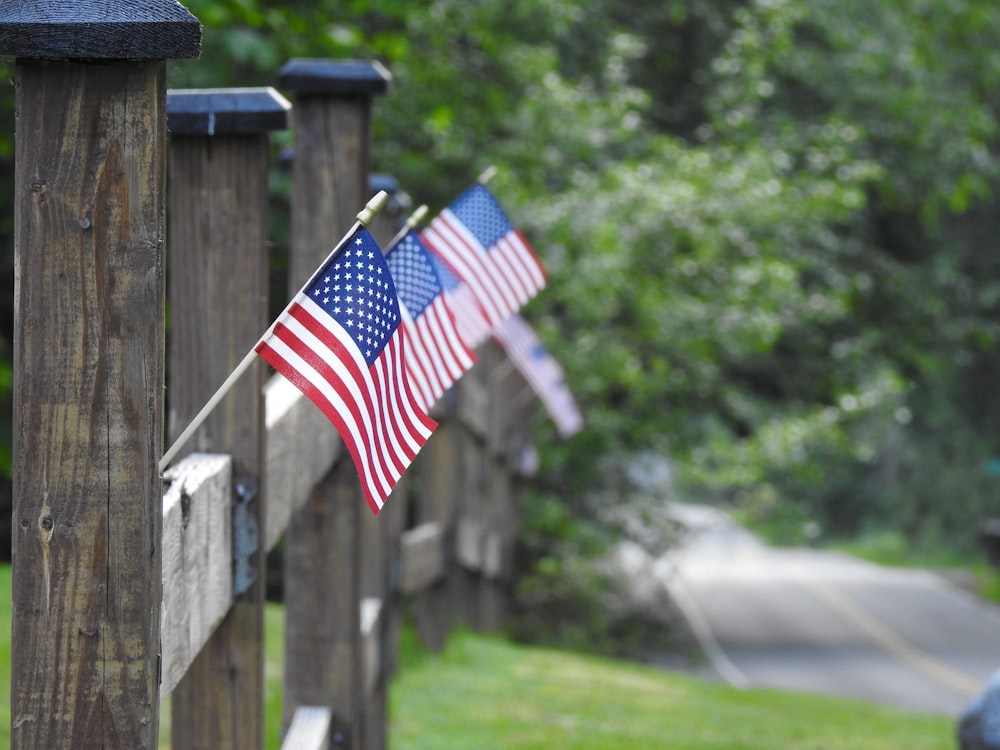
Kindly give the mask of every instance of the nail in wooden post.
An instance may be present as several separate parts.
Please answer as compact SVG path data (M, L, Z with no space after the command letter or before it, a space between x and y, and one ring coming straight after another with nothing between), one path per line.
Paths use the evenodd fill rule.
M162 450L163 409L165 72L167 59L198 57L202 29L196 18L173 0L121 3L106 1L7 0L0 5L0 55L16 57L14 424L12 748L154 748L158 738L161 486L157 463Z
M368 512L353 464L344 456L318 485L303 508L293 515L286 535L284 587L286 625L283 723L289 724L298 706L328 706L333 712L331 728L332 748L360 748L360 705L363 689L360 648L359 513ZM290 288L296 291L317 267L344 230L353 223L356 211L367 202L371 152L371 112L373 96L386 92L391 76L376 62L314 60L292 60L279 71L278 87L294 93L294 156L292 176Z
M268 324L269 132L287 128L290 104L272 88L171 90L166 97L170 134L170 297L171 301L169 403L170 438L174 440L253 346ZM246 519L255 524L259 549L238 565L237 584L242 570L257 574L244 593L237 592L236 601L174 691L172 701L172 746L181 748L262 748L264 744L264 656L265 553L263 547L266 497L248 501ZM243 375L194 436L185 449L232 454L235 486L263 488L265 436L262 392L267 367L259 360ZM240 534L234 529L234 545Z

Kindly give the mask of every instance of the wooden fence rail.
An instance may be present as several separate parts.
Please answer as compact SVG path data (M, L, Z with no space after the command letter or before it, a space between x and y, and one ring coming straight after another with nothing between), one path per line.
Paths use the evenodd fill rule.
M171 697L174 748L262 748L264 743L264 574L267 555L284 539L283 587L286 615L283 727L285 748L386 748L386 697L404 604L409 601L421 639L439 649L456 620L487 630L502 624L516 529L522 452L529 438L530 414L510 410L528 387L494 344L481 346L478 363L434 409L441 424L377 518L369 516L352 463L324 415L295 388L257 362L161 477L156 473L165 435L176 436L267 327L269 132L293 127L290 289L297 290L369 198L371 102L390 85L387 70L372 62L293 60L276 77L293 104L272 88L165 91L164 58L196 55L201 29L173 0L125 4L137 26L109 23L102 3L58 4L27 30L22 18L48 4L14 0L0 9L0 53L17 56L15 448L12 734L14 748L155 748L162 700ZM133 33L144 24L167 34L148 48L162 58L136 64ZM389 216L371 229L383 244L396 230ZM104 55L91 34L104 22ZM164 381L170 410L164 421Z

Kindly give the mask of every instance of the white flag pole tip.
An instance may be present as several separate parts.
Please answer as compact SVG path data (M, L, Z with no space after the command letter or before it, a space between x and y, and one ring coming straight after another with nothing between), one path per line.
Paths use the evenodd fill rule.
M428 206L425 204L417 208L406 221L406 227L409 229L413 229L420 224L421 224L428 211Z
M477 179L478 184L485 185L491 181L498 171L496 166L491 165L484 170Z
M357 214L357 218L360 223L366 226L370 223L376 214L380 212L387 202L389 197L387 191L381 190L369 200L364 209Z

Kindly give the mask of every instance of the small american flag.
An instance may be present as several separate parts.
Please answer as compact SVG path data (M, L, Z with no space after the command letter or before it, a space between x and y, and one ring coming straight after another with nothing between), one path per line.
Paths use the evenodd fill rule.
M402 317L407 333L406 365L419 401L424 409L429 409L474 362L475 358L458 332L431 254L421 242L415 232L411 230L386 251L386 261L398 293Z
M430 255L450 308L455 317L456 326L462 339L469 349L474 349L488 339L491 333L491 328L469 287L460 281L438 255L431 251Z
M378 513L395 484L436 427L413 394L405 364L406 337L393 280L379 247L368 231L361 226L339 245L303 289L296 295L255 348L256 352L314 402L336 427L354 461L366 499L373 512Z
M474 184L430 222L421 235L422 239L472 292L489 326L493 327L514 313L546 285L546 275L540 261L521 233L514 228L493 195L482 184Z
M583 428L583 417L566 383L562 368L546 349L528 323L520 315L513 315L494 329L494 336L504 349L507 355L541 401L561 437L568 438Z

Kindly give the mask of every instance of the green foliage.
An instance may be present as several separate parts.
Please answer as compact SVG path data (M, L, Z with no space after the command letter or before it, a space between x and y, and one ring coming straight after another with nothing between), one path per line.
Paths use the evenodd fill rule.
M648 450L671 459L680 491L814 523L833 536L891 523L906 528L907 538L955 538L996 510L993 487L977 473L982 461L1000 452L1000 396L992 386L1000 369L1000 263L993 249L999 227L992 204L1000 182L998 112L1000 84L1000 8L980 0L864 2L860 0L669 0L660 3L565 0L430 0L416 5L399 0L295 1L276 7L253 0L193 0L187 4L206 27L201 60L170 63L171 86L267 85L291 57L379 58L391 69L394 87L374 105L375 170L393 173L418 204L441 208L489 164L500 167L493 189L546 262L551 284L525 312L561 363L587 418L587 430L564 445L543 425L539 495L568 509L562 522L537 530L576 545L578 518L599 519L607 504L628 503L635 493L607 471ZM0 105L0 171L10 171L11 91ZM287 177L276 170L276 245L284 247ZM9 218L0 227L6 246L12 233Z

